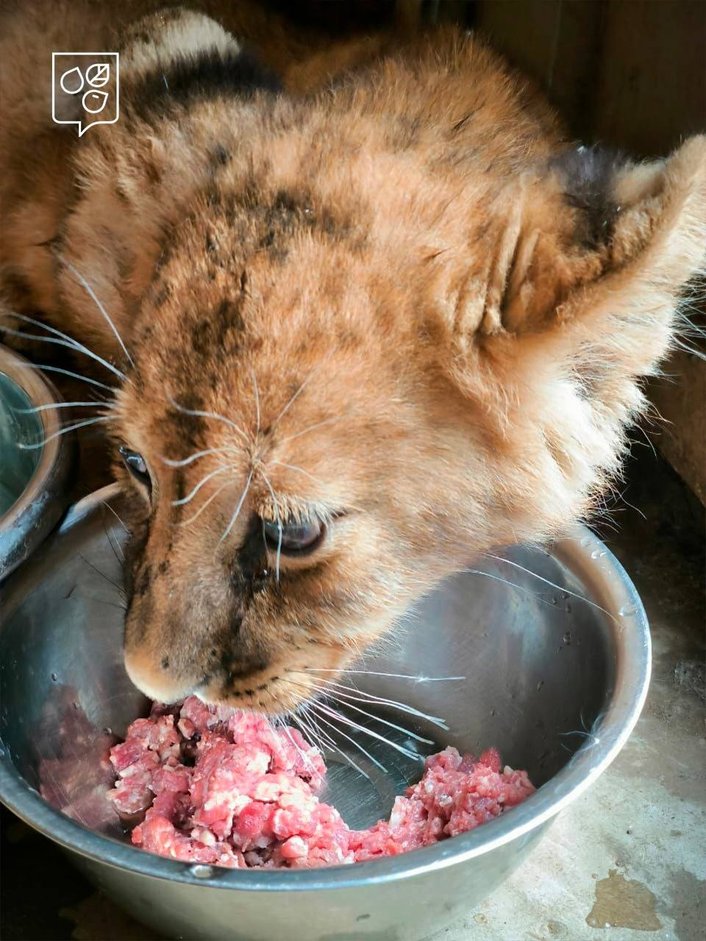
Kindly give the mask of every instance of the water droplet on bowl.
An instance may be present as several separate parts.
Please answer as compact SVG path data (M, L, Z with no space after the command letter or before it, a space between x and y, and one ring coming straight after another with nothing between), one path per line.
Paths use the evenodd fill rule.
M618 612L619 616L628 617L634 615L636 611L635 605L627 604L621 607Z
M195 864L190 867L190 871L193 876L200 879L207 879L212 877L214 872L213 867L201 864Z
M50 676L52 681L55 682L57 682L58 678L57 674L53 672L52 672Z

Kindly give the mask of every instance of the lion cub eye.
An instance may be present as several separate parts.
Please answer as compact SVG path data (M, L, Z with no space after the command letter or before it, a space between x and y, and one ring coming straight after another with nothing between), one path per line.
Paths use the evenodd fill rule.
M151 477L144 458L137 452L123 446L118 450L126 467L136 481L141 484L149 490L151 490Z
M280 551L284 554L295 556L311 552L323 541L326 529L325 525L319 520L293 523L280 523L263 520L263 528L266 542L273 551Z

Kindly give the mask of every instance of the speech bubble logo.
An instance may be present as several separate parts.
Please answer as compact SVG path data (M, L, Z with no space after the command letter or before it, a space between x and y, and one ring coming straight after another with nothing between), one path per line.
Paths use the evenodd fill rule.
M77 124L79 138L94 125L116 123L119 117L119 52L53 52L52 57L52 120L58 124Z

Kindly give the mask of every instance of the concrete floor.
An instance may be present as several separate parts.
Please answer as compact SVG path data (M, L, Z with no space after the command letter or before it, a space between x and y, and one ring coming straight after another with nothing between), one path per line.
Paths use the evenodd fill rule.
M634 580L651 620L654 650L653 680L646 708L627 746L600 780L555 822L541 844L509 881L454 927L433 936L430 941L638 941L641 937L677 941L699 941L706 936L706 672L704 656L704 518L702 509L664 465L647 454L631 464L626 498L647 515L645 520L631 507L615 514L621 533L602 533ZM67 866L57 849L12 820L4 827L2 938L19 941L74 939L78 941L158 941L157 936L122 914ZM41 902L35 890L40 877L43 885Z

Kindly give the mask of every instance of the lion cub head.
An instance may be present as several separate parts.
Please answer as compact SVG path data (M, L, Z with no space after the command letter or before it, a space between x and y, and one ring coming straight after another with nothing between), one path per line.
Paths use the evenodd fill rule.
M112 433L122 456L116 470L131 495L125 663L134 682L153 698L170 702L194 692L204 699L273 712L291 709L386 631L406 607L438 581L492 546L550 536L571 520L585 516L620 461L624 429L644 405L638 383L668 351L680 290L702 265L706 214L706 143L694 138L665 163L637 165L562 143L546 108L509 79L493 57L470 41L456 39L448 45L394 56L317 97L295 102L273 94L243 104L202 102L191 145L177 172L209 155L209 172L173 197L169 172L158 166L154 214L136 213L133 238L173 203L172 221L144 240L142 259L159 256L156 273L120 323L131 358L117 401ZM152 164L175 153L148 128Z

